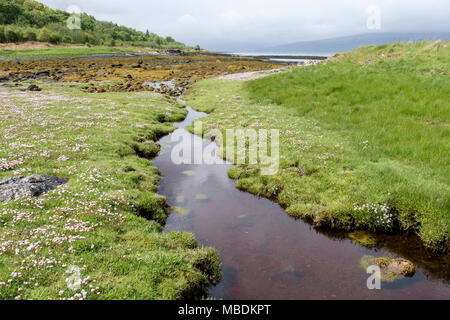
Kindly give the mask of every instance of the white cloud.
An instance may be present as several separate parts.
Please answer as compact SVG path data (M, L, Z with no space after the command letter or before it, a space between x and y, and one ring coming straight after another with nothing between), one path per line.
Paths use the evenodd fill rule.
M188 14L185 14L178 19L178 23L182 24L183 25L192 25L197 23L197 19L195 19L192 15Z
M236 22L243 19L243 16L239 13L233 10L228 10L228 11L221 13L220 16L222 19L223 20L231 22Z

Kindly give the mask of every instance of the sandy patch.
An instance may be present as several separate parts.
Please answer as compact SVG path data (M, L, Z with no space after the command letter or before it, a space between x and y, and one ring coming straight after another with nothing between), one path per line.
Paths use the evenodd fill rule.
M32 50L41 49L56 48L77 47L84 47L80 45L55 45L48 43L44 42L30 41L29 42L17 43L0 43L0 49L3 50L14 50L12 51L21 50Z
M242 81L246 81L253 80L269 75L277 73L279 73L285 70L285 68L281 68L281 69L272 70L258 71L241 73L231 74L223 76L216 78L219 80L225 80Z

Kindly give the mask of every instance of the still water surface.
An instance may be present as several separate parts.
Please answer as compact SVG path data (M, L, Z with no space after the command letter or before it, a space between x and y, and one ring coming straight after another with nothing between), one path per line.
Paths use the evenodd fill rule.
M227 174L230 164L214 165L175 165L171 160L171 150L178 143L170 141L173 134L182 134L205 145L209 143L183 129L197 119L208 116L188 108L189 113L185 121L177 124L177 131L159 141L162 147L160 155L152 162L161 170L160 194L166 196L170 206L180 208L169 216L165 231L180 230L193 232L200 245L215 247L221 256L223 281L210 289L210 297L226 299L450 299L450 266L449 257L431 257L416 239L390 236L381 237L378 249L368 249L353 242L341 234L320 232L301 220L297 220L287 215L279 205L268 200L239 191ZM418 268L414 277L403 279L395 283L382 284L382 290L368 290L366 284L368 276L360 266L360 260L364 255L405 257L413 261Z

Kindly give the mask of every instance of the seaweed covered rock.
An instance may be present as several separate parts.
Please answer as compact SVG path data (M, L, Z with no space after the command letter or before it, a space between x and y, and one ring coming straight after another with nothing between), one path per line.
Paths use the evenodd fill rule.
M415 272L415 267L413 263L407 259L399 258L376 257L372 256L363 256L360 262L362 268L366 270L369 266L378 266L381 270L381 280L387 282L392 282L401 279L405 277L410 277L414 276Z
M390 272L394 274L399 274L406 277L412 277L415 273L415 267L413 263L405 259L399 258L401 259L396 259L392 260L388 266L388 272Z
M28 86L27 90L30 91L34 91L34 92L43 90L38 86L34 84L30 84L32 85Z

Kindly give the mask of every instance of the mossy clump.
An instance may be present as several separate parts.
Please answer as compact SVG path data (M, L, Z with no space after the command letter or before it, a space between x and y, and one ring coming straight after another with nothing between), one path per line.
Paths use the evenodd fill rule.
M393 259L389 265L391 272L395 272L392 270L396 270L404 276L407 277L412 277L415 273L415 267L413 263L408 260L401 258L397 259Z
M160 146L156 143L153 141L144 141L146 142L138 143L133 143L131 147L132 147L138 156L149 159L157 156L160 150Z
M374 260L375 264L379 266L381 268L387 268L389 265L389 260L386 258L381 257L379 258L375 258Z
M140 216L145 218L149 220L154 220L163 225L164 225L167 217L168 208L165 197L152 193L148 193L140 192L137 190L129 190L126 194L128 195L128 199L135 209L136 213Z
M210 284L216 284L222 280L221 271L221 267L220 258L217 252L212 248L206 248L201 251L196 251L195 254L190 256L190 260L194 266L208 276Z
M173 231L168 233L167 232L167 237L173 240L178 244L176 245L182 245L184 248L189 249L195 249L199 246L193 234L184 232L177 231Z

